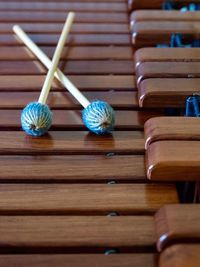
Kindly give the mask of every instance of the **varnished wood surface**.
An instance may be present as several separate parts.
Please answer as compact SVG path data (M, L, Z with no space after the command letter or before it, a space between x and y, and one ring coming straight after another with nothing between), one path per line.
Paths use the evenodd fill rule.
M138 109L137 97L137 93L129 91L130 92L118 92L109 91L105 92L85 92L84 95L91 101L96 99L100 99L106 101L116 109ZM0 109L21 109L25 107L28 103L33 102L38 100L38 93L32 92L28 93L20 92L0 92ZM49 96L47 103L52 109L82 109L79 103L67 92L52 92ZM79 116L80 118L80 113Z
M200 66L200 62L144 62L139 65L136 72L137 76L137 81L138 83L142 80L150 78L199 78L200 76L198 70Z
M78 33L76 34L71 34L66 41L66 44L70 44L71 46L84 45L113 45L111 44L120 45L125 45L125 46L130 44L130 36L127 34L105 34L101 33L97 34L84 34ZM44 39L44 34L29 34L30 37L36 44L41 45L56 45L60 36L57 34L52 34L46 33ZM1 45L10 45L8 46L16 45L20 44L20 43L17 38L13 35L9 34L1 34L0 37L0 41Z
M65 46L61 58L64 60L111 60L109 59L118 60L132 60L133 56L132 54L132 50L129 46L123 47L119 46L107 46L102 46ZM30 53L26 47L17 45L11 48L7 46L2 46L0 50L0 60L6 60L13 61L18 60L29 61L32 59L37 59L34 55ZM42 46L41 50L42 49L51 59L54 52L55 48L54 46Z
M186 99L194 93L199 93L199 84L200 78L170 78L164 77L166 78L149 78L144 80L139 83L138 96L139 106L142 107L154 108L157 107L180 107L185 108Z
M0 205L0 214L21 215L28 214L47 215L63 215L107 215L111 212L116 212L121 215L148 215L153 214L164 205L178 203L178 199L176 191L175 185L147 184L87 184L78 184L74 185L70 184L1 184L0 187L1 200Z
M159 116L163 115L163 113L158 111L154 111L148 110L144 111L126 110L119 110L115 111L116 117L115 130L143 130L143 128L145 121L152 117ZM52 130L87 130L81 118L81 112L76 110L53 110L53 123L51 129ZM11 109L8 110L4 109L0 109L0 130L21 130L21 125L20 120L21 110Z
M134 91L136 90L135 79L133 75L70 75L66 76L82 91L83 90L90 91L88 90L95 91L104 91L111 90L128 91L126 90ZM38 91L38 95L42 87L42 85L45 79L45 75L12 75L11 77L8 75L1 75L0 77L1 81L0 86L0 91L29 91L27 92L34 91ZM58 82L55 80L52 87L51 91L61 91L65 93L66 89ZM1 49L0 52L1 54Z
M200 245L198 244L190 245L192 244L181 244L179 245L174 245L164 250L161 254L159 261L159 266L162 267L195 267L200 265Z
M45 13L41 11L36 12L30 16L30 11L0 11L0 21L3 22L10 22L14 23L27 22L60 22L64 23L65 19L66 19L67 13L62 11L58 13L56 12L50 11ZM76 12L76 15L75 22L84 23L127 23L128 25L128 13L111 13L103 12Z
M134 109L138 107L137 98L137 92L131 91L124 92L116 91L117 92L111 91L105 92L85 92L84 95L91 101L96 99L100 99L107 102L115 108L118 109L122 108L127 109ZM3 109L7 108L8 109L22 109L29 103L33 101L37 101L39 96L38 92L31 92L27 93L23 92L0 92L0 108ZM50 108L55 109L82 109L80 105L73 97L66 90L62 92L50 92L47 102Z
M92 74L123 74L134 74L133 62L124 60L112 61L105 60L94 61L96 60L88 61L66 61L60 62L60 66L62 70L65 74ZM15 74L24 75L45 74L46 70L39 61L5 61L1 60L0 63L0 75L17 75Z
M91 24L86 22L87 23L75 23L73 24L71 29L71 33L91 33L95 34L99 33L124 34L129 34L129 27L127 24L114 22L116 23L100 23L96 22ZM34 25L32 23L28 22L20 22L20 25L28 34L33 33L45 33L43 34L52 33L56 34L55 33L59 34L62 30L62 27L63 23L61 22L55 22L57 23L49 22L51 23L43 22L35 22ZM5 22L4 24L3 21L0 25L0 33L8 33L13 34L12 27L13 27L13 23L9 22Z
M150 144L157 141L166 140L193 140L200 141L200 135L199 137L200 129L199 119L195 117L196 118L190 117L156 117L158 118L153 118L148 120L145 124L144 128L145 138L145 148L147 149Z
M84 60L86 61L72 61L61 61L60 66L61 70L66 74L130 74L134 74L134 69L132 61L124 60L102 60L96 61L94 60L90 61ZM46 73L46 70L39 61L25 61L20 60L12 61L8 61L2 60L0 62L1 70L0 74L7 74L7 75L11 74L13 75L18 74L22 74L26 75L31 74L42 74ZM83 69L85 65L88 69ZM121 67L123 70L120 71ZM20 67L20 69L17 68Z
M103 252L107 248L118 248L125 252L128 251L138 251L142 249L148 251L153 251L155 250L154 246L156 241L153 217L149 216L104 217L100 216L11 216L0 216L0 233L1 237L0 242L1 252L5 251L9 252L13 251L24 251L29 252L33 251L38 253L41 251L52 252L58 250L62 251L85 252L89 251L94 252Z
M130 22L131 27L133 27L134 23L139 22L151 21L155 22L166 21L172 21L177 22L175 21L184 22L189 22L194 21L199 22L200 16L199 12L181 12L178 10L158 10L137 10L131 13Z
M0 8L1 10L12 11L12 10L17 11L21 11L21 10L34 12L35 11L43 11L41 10L48 11L70 11L79 12L77 11L86 12L119 12L127 12L127 6L125 2L111 3L102 2L97 2L93 1L84 3L78 2L80 3L66 2L61 2L57 1L56 3L52 1L48 3L48 6L44 1L28 2L22 2L16 1L12 0L14 1L1 1L0 4Z
M144 154L144 141L143 132L135 131L127 131L120 132L115 131L112 135L108 135L103 137L92 134L88 134L88 132L76 131L58 131L54 132L50 131L47 135L41 137L37 137L28 136L23 132L11 131L7 132L3 131L4 132L0 132L0 154L5 154L9 155L13 154L33 154L37 155L48 154L58 155L65 154L104 154L113 152L119 154Z
M142 48L137 50L134 54L134 59L136 66L137 67L138 67L140 63L147 62L172 62L170 61L179 62L191 62L195 61L199 62L200 60L200 48L152 48L148 47L150 48Z
M158 44L165 44L169 45L171 37L171 35L175 33L179 33L183 34L185 43L189 42L191 42L195 39L198 39L198 35L200 32L200 24L199 22L195 22L171 21L159 21L141 21L134 23L132 31L132 41L133 43L137 48L142 47L154 46Z
M200 226L199 222L200 210L200 205L196 204L190 205L168 205L162 208L156 213L155 218L156 225L157 243L157 248L160 252L166 247L171 245L175 243L175 244L188 243L200 243Z
M61 181L68 182L99 182L112 180L127 181L146 181L146 175L144 165L144 155L112 155L108 154L103 156L97 155L74 155L73 157L70 155L63 156L43 155L24 156L20 155L12 156L0 156L0 167L1 171L0 176L0 180L10 182L8 181L40 182L44 181L53 182L57 182Z
M164 141L158 141L153 143L148 147L146 157L146 163L147 177L152 180L166 181L178 181L199 180L200 178L200 154L199 156L200 142L198 141L185 141L181 140L177 141L169 140Z
M64 267L70 266L77 267L86 267L90 266L99 267L105 266L103 267L147 267L145 266L153 267L157 267L157 258L156 254L145 253L147 254L132 254L108 255L110 256L95 254L82 254L74 255L66 254L54 255L56 254L46 255L37 254L31 255L0 255L0 265L9 267L13 267L18 266L25 267L29 266L30 267L59 267L57 266Z

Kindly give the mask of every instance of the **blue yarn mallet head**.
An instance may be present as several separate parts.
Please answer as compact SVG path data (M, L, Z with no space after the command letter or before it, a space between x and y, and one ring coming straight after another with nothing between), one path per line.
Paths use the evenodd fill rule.
M47 132L50 127L52 123L52 113L47 105L42 104L38 102L30 102L23 110L21 116L21 124L23 129L28 135L37 136L41 136L43 135Z
M83 121L87 128L94 133L98 135L106 134L111 132L113 130L115 121L115 114L113 108L107 103L103 101L99 101L97 100L92 102L83 110L82 115Z

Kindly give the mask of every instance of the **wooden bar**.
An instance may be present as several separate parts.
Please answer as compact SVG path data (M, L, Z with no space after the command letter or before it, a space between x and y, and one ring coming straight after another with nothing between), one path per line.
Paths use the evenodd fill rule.
M42 11L34 12L34 16L30 16L30 12L24 11L0 11L0 21L3 22L11 22L15 23L26 22L60 22L64 23L65 20L67 15L67 12L52 12L50 11L45 13ZM100 12L96 13L92 12L76 12L76 15L75 22L94 23L128 23L128 13L117 13L119 12L109 14L109 16L107 12Z
M93 34L102 33L108 33L112 34L116 33L121 34L129 34L129 26L123 23L105 23L101 22L103 23L75 23L73 24L70 32L75 33L95 33ZM63 23L59 23L37 22L33 24L29 22L23 23L20 22L20 26L28 33L45 33L43 34L51 33L55 33L59 34L61 32ZM12 29L13 25L13 23L6 22L8 23L1 23L0 26L0 33L13 33Z
M154 1L145 0L141 1L137 0L128 0L128 2L129 10L140 9L157 9L162 7L163 1L164 0L152 0Z
M107 33L91 34L78 33L76 34L71 34L66 41L66 44L70 44L71 46L84 45L122 45L126 46L130 44L131 40L130 41L130 36L127 34L105 34ZM44 45L48 46L53 45L55 46L58 42L59 36L58 34L52 34L46 33L44 39L44 34L29 34L29 36L36 44L40 45ZM3 45L8 45L10 46L15 45L15 46L20 44L21 43L14 35L6 34L0 34L0 44Z
M108 46L71 46L66 46L63 51L61 58L63 60L112 60L110 59L117 60L133 60L132 50L129 46L125 47L108 45ZM12 61L19 60L28 61L37 59L26 47L22 46L14 46L11 48L7 46L2 46L0 50L0 60L7 60ZM52 58L55 48L54 46L43 46L42 49L47 55L48 57Z
M193 180L199 181L200 177L200 159L199 155L200 143L199 141L188 141L178 140L180 141L174 140L166 140L162 141L158 141L151 144L148 148L146 156L146 165L147 177L153 181L157 180L162 181L189 181Z
M110 91L102 92L97 91L97 92L91 91L93 92L84 92L84 94L88 99L92 101L95 99L100 99L107 102L115 108L118 109L134 109L138 107L137 99L136 97L138 93L129 91L126 92L114 91ZM22 92L0 92L0 109L21 109L25 107L28 103L33 101L37 101L39 96L37 92L28 92L30 93ZM47 103L52 109L78 109L82 108L78 102L68 93L66 89L62 92L50 92Z
M65 267L67 262L68 266L79 267L86 267L91 266L100 267L104 266L105 267L121 267L123 264L123 267L146 267L147 265L150 267L157 267L157 254L144 253L140 254L137 254L131 254L109 255L109 256L97 254L63 254L57 255L53 254L43 255L39 254L25 255L0 255L0 265L4 266L11 267L18 265L22 267L27 267L25 266L34 267L45 267L49 266L54 267Z
M136 72L137 79L137 83L138 83L145 79L152 78L199 78L200 76L198 70L200 66L200 62L144 62L139 65Z
M30 253L32 251L39 253L41 251L52 252L58 250L62 251L85 252L102 252L109 248L117 247L122 251L139 251L143 250L150 251L154 251L155 247L155 237L153 217L149 216L103 217L99 216L19 216L0 216L0 246L2 252L25 251Z
M143 111L129 110L116 110L115 112L116 116L116 120L115 127L116 130L143 130L144 125L145 121L152 117L161 116L164 114L158 111L147 110ZM53 110L53 122L51 130L86 130L85 126L82 121L81 112L74 110ZM4 109L0 109L0 130L21 130L21 125L20 120L21 110L11 109L6 110Z
M100 60L86 61L88 60L82 61L72 61L61 61L59 65L61 70L66 74L90 75L92 74L97 75L116 74L121 75L119 74L125 75L125 74L129 75L134 73L134 69L133 62L129 60ZM26 75L45 74L47 70L43 66L39 61L0 61L0 75Z
M0 155L5 154L10 155L14 154L27 155L27 154L34 155L40 154L39 155L48 154L52 155L81 154L104 154L112 152L118 154L144 154L144 140L143 133L138 131L128 131L119 132L115 131L112 135L108 135L103 138L99 136L88 134L88 132L77 131L63 131L49 132L48 135L36 138L31 136L27 136L24 132L13 131L0 132Z
M150 0L152 1L146 0L141 0L143 1L137 0L128 0L129 10L142 9L161 9L164 2L163 0ZM179 8L191 3L199 3L199 0L174 0L172 1L176 6L180 7Z
M162 208L156 213L155 218L156 225L157 243L157 247L158 251L161 251L168 246L173 244L190 243L196 243L200 244L200 224L199 226L200 205L196 204L190 205L168 205Z
M1 184L0 187L1 199L4 199L0 203L0 214L3 215L56 215L107 215L112 212L116 212L121 215L151 215L164 205L178 203L178 199L176 191L175 185L165 184L166 185L156 184L95 184L78 184L74 185L70 184Z
M200 78L164 78L150 78L142 81L139 85L138 96L139 102L139 106L142 107L154 108L157 107L178 107L185 108L186 99L194 93L199 93L199 84Z
M101 91L114 90L125 91L129 90L131 91L136 90L135 85L135 76L131 75L108 75L110 74L104 75L80 75L70 75L66 76L81 90L92 91ZM21 91L19 92L25 91L29 92L34 91L40 91L46 75L12 75L12 80L9 75L1 75L0 78L1 81L0 86L0 91ZM59 82L55 81L53 85L52 91L67 91ZM0 51L1 54L1 48Z
M0 156L0 181L9 182L13 181L17 182L21 181L26 182L58 182L60 181L77 183L82 182L93 182L93 183L113 180L125 182L128 181L146 181L146 177L144 163L144 155L116 155L111 152L106 155L74 155L73 157L70 155L57 156L49 155L34 155L30 156L28 155Z
M172 33L173 34L178 33L183 34L184 38L184 41L190 43L194 40L199 39L200 28L200 24L199 22L167 21L160 21L158 24L158 21L144 21L140 22L136 22L133 26L132 35L132 42L134 46L138 48L150 46L155 46L159 44L165 44L169 45Z
M135 85L135 76L131 75L110 75L66 75L80 90L93 91L99 91L97 90L104 91L110 90L129 91L136 90ZM0 78L1 79L0 88L1 91L38 91L41 89L43 81L44 81L45 75L26 75L24 78L24 75L12 75L12 81L9 75L1 75ZM54 81L52 91L61 91L66 90L58 81Z
M151 21L159 23L163 21L168 22L195 22L193 21L199 22L200 16L199 12L181 12L178 10L158 10L137 10L133 12L132 13L130 17L130 22L131 28L137 22L151 22ZM190 2L194 3L194 1L192 1Z
M88 2L84 3L76 3L70 2L72 3L60 2L49 2L48 5L44 2L43 1L31 2L24 2L10 1L12 2L5 1L1 1L0 4L0 8L1 10L10 11L14 10L15 11L31 11L31 12L44 10L45 11L61 11L88 12L127 12L127 6L125 2L123 3L109 3L103 2L105 3L98 2L96 4L94 0L93 3Z
M159 261L159 266L162 267L172 267L170 266L176 267L180 267L178 266L184 267L188 267L188 266L192 267L199 266L200 264L200 245L198 244L190 245L192 244L182 244L178 245L174 245L164 250L161 254Z
M134 59L136 67L138 67L141 63L148 62L199 62L200 60L200 48L142 48L138 50L137 50L134 55Z
M150 144L157 141L166 140L175 140L196 141L200 141L200 135L199 137L200 129L199 118L187 117L156 117L158 118L153 118L148 120L145 124L144 128L145 136L145 148L147 149Z

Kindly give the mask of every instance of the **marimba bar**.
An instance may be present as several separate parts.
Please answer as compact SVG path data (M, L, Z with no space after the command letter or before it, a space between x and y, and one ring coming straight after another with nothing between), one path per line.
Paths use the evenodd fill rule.
M172 266L179 267L179 266L186 267L191 265L192 266L198 266L200 259L199 257L200 247L198 244L192 244L194 245L188 244L183 244L179 245L174 245L166 249L161 255L159 262L159 266L164 267L168 267Z
M139 47L155 46L160 44L169 45L172 34L182 34L184 43L189 43L195 40L199 40L199 20L200 16L199 12L191 12L169 11L162 11L155 13L155 11L137 11L133 13L131 19L130 24L132 35L132 41L134 46L138 48Z
M150 0L152 1L144 0L143 1L137 0L128 0L129 9L131 10L140 9L161 9L163 6L167 1L163 0ZM191 3L194 3L199 4L199 0L193 0L195 1L187 0L172 0L174 1L170 1L176 8L180 8Z

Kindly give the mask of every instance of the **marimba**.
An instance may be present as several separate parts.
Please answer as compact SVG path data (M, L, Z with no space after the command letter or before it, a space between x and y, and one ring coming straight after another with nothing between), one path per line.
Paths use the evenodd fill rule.
M84 0L75 1L69 0L7 1L0 0L0 7L0 130L0 249L0 266L73 266L136 267L179 266L189 266L188 262L198 266L200 246L199 205L181 205L175 181L149 181L146 174L145 159L144 124L148 119L165 115L163 106L154 107L150 106L139 107L135 70L139 73L142 63L135 69L133 61L134 50L129 29L130 20L127 1L123 0ZM44 67L12 33L12 25L17 22L43 50L51 57L54 51L66 14L70 10L77 12L76 20L62 56L60 67L76 85L90 99L101 99L110 103L116 111L116 127L112 135L98 136L88 133L81 120L81 107L56 80L47 102L53 111L54 117L53 125L48 135L38 138L27 136L21 131L20 118L21 109L29 102L37 99L46 71Z

